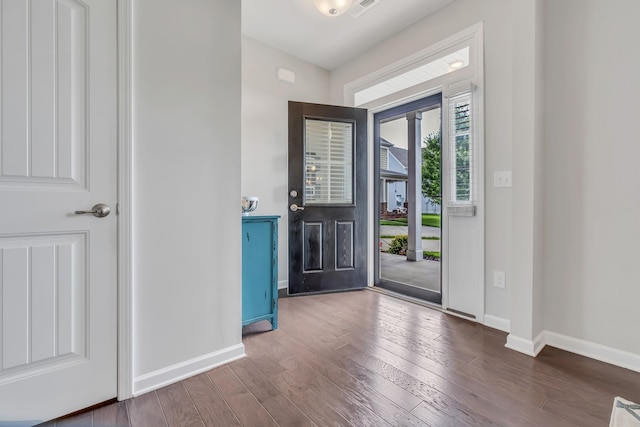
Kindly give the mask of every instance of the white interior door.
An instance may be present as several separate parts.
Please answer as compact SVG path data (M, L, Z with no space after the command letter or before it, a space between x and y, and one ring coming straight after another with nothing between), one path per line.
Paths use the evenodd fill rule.
M0 403L0 421L48 420L112 398L116 396L116 284L116 183L116 0L0 0L1 74L0 137ZM112 213L104 218L74 214L75 210L90 210L97 202L112 206Z

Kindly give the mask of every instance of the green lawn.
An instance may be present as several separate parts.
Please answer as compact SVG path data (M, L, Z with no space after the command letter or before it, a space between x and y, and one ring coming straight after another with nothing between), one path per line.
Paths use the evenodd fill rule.
M434 258L439 260L441 256L440 252L434 251L423 251L423 254L426 256Z
M381 220L380 223L380 225L396 226L406 226L407 224L406 222L404 223L394 220Z
M434 214L422 214L422 225L425 226L440 227L440 215ZM379 225L402 226L406 226L408 222L406 218L400 218L393 220L381 220Z

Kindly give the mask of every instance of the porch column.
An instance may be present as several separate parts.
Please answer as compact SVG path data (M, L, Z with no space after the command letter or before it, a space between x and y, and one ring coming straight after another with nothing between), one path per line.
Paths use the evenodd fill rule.
M387 190L386 191L387 185L387 181L384 177L380 181L380 206L378 207L380 210L380 214L381 216L386 215L387 211L388 211L387 206L388 206L387 195L386 196Z
M421 124L422 114L419 112L412 112L407 114L408 126L408 185L406 199L408 203L408 239L407 260L412 261L423 261L422 240L422 215L420 202L422 197L421 186L422 165L421 144Z
M381 191L382 191L381 198L382 202L386 202L388 205L388 190L387 181L384 177L382 180Z

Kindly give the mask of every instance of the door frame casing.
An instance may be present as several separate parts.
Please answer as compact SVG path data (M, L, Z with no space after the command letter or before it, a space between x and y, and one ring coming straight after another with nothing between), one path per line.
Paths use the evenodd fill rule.
M448 95L462 82L472 83L475 87L473 101L476 108L475 137L479 148L477 165L481 170L477 177L478 188L477 217L481 222L481 228L478 233L478 244L474 250L479 262L476 268L478 278L477 283L477 294L475 322L484 323L486 286L485 281L485 262L484 173L484 52L483 22L479 22L473 25L408 56L393 62L379 69L345 84L343 88L343 105L365 108L369 111L369 164L373 166L373 138L374 114L404 104L439 93L443 94L443 115L448 106ZM454 50L464 44L473 45L475 54L473 66L466 67L361 105L355 105L355 95L360 91L376 85L404 73ZM447 255L449 248L447 226L443 225L441 251L444 255L442 266L442 309L449 308L449 268ZM369 240L369 258L372 262L369 272L369 282L372 287L374 278L373 261L378 246L374 238L374 206L370 206ZM372 166L369 177L371 183L374 179L375 171ZM446 206L443 202L442 217L446 222ZM370 186L369 199L374 200L373 186ZM442 141L444 146L446 129L443 125ZM446 311L450 314L458 316L456 312Z
M133 207L132 167L133 153L132 124L132 68L131 64L132 46L132 0L116 0L117 64L117 136L117 156L118 202L116 211L118 240L117 247L117 259L118 263L117 284L117 400L123 400L133 397L133 268L132 264L133 250L132 217Z

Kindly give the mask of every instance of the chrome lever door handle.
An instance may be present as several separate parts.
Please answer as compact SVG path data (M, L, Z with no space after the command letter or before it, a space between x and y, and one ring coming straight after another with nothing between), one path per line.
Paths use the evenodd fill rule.
M306 208L297 205L297 204L294 203L290 205L290 209L293 213L294 212L298 210L303 210Z
M111 209L108 205L100 203L95 205L91 208L91 210L86 211L82 211L78 210L74 212L75 215L92 214L96 217L101 218L108 216L111 210Z

